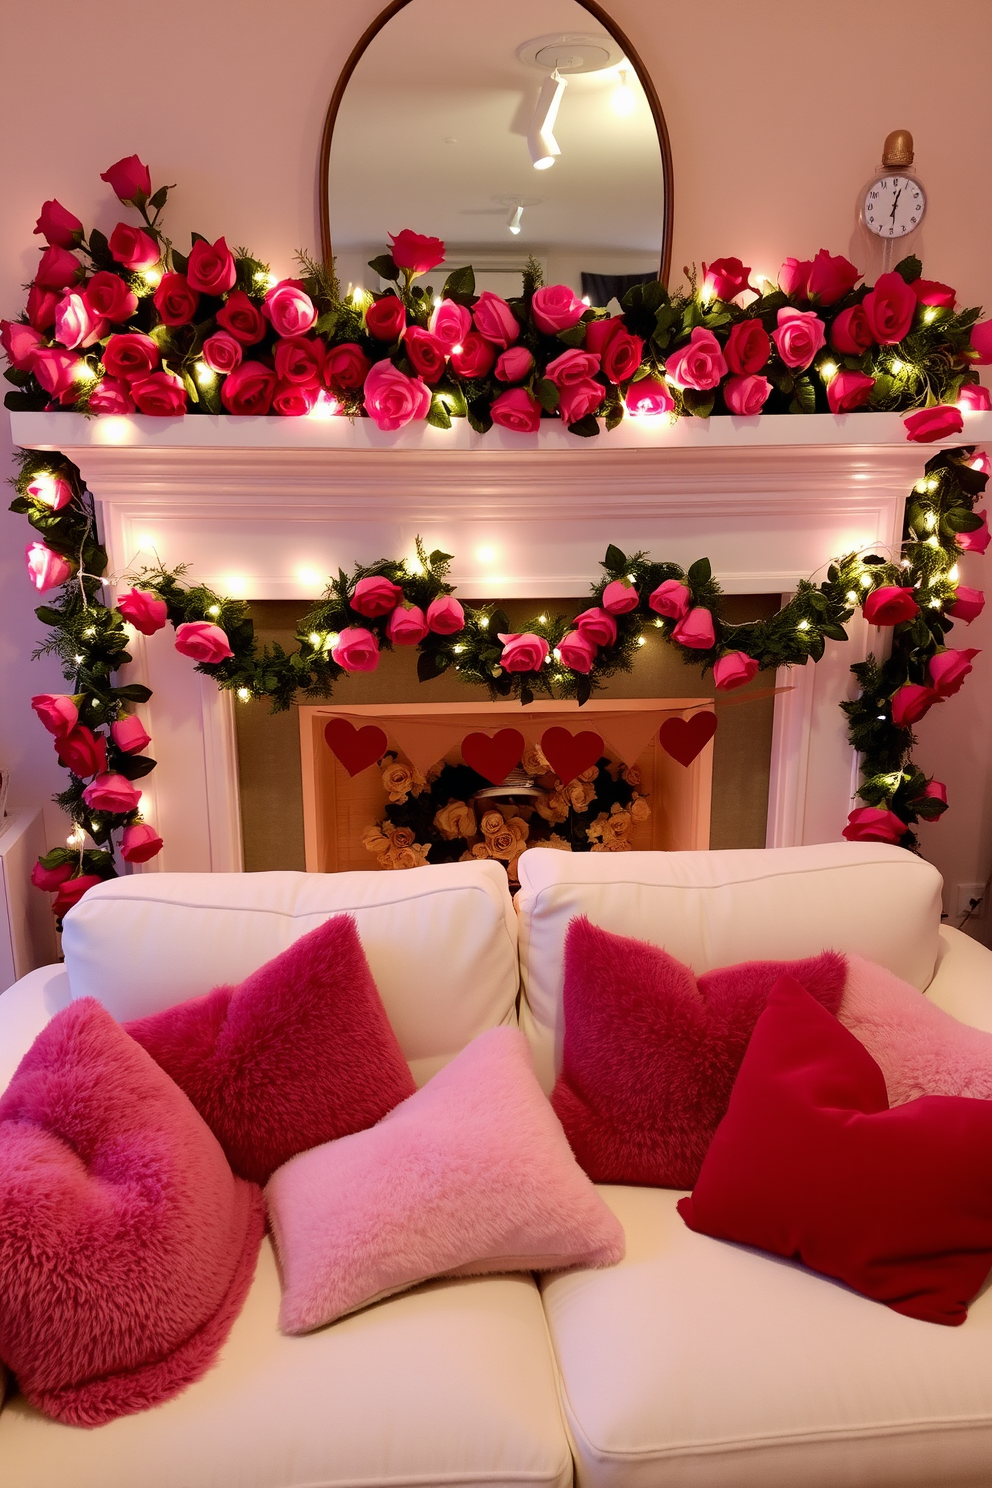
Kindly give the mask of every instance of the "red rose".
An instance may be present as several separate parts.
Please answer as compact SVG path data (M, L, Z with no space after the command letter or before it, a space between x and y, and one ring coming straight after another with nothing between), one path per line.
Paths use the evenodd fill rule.
M159 262L161 255L160 249L154 238L143 230L124 223L119 223L115 228L109 240L110 252L114 258L130 271L139 272L150 268Z
M56 917L60 919L79 901L88 890L103 881L98 875L84 874L66 880L61 885L52 904L52 910Z
M79 378L83 365L75 351L54 347L40 347L35 353L31 362L31 369L44 389L54 397L62 399L65 394L73 396L72 391Z
M429 331L417 326L408 326L404 333L404 346L415 371L429 383L437 382L444 372L446 364L445 352L441 344Z
M302 336L280 339L274 346L274 360L276 376L281 381L303 385L320 383L323 368L324 350L323 342Z
M252 345L262 340L266 331L265 321L261 313L245 292L235 288L228 296L224 305L217 313L216 319L219 325L244 345Z
M882 627L892 626L912 620L919 614L919 608L912 589L889 585L884 585L872 590L864 599L863 608L864 617L868 623Z
M48 892L54 892L68 879L72 876L75 866L73 862L65 862L54 868L49 869L39 860L34 866L30 875L32 884L38 889Z
M898 688L891 701L893 724L899 727L910 727L924 717L931 707L942 700L939 692L932 688L916 684L906 684Z
M560 388L585 382L599 370L601 361L600 356L578 348L570 348L548 363L545 372L545 377Z
M130 390L138 412L148 415L162 417L174 417L186 413L187 395L182 379L176 375L160 369L131 384Z
M659 416L671 412L674 407L674 400L666 383L658 378L649 376L631 383L624 399L626 409L631 416L638 417Z
M745 320L733 326L723 351L730 372L740 375L752 375L760 371L767 363L771 350L771 341L759 320Z
M484 378L492 371L496 356L496 349L490 342L474 331L470 331L465 337L463 342L451 351L451 365L458 375L465 378Z
M826 391L829 406L832 413L839 414L851 411L867 403L875 383L873 378L859 371L840 369L828 382Z
M739 651L723 654L714 665L713 671L715 687L720 690L731 690L744 685L751 681L760 669L758 661Z
M956 290L938 281L932 281L921 278L914 281L910 286L919 304L941 308L953 309L956 299Z
M426 623L430 632L447 635L455 634L464 628L465 620L463 606L453 595L441 595L431 602L426 613Z
M961 411L992 411L992 397L988 388L982 385L974 384L968 384L959 389L957 405Z
M862 276L860 271L843 256L832 256L824 249L820 249L812 262L807 279L806 296L811 299L816 298L819 304L829 306L842 299L854 286Z
M973 514L981 519L982 526L969 532L957 534L957 542L961 550L984 554L987 549L992 538L988 526L986 509Z
M101 810L116 814L124 814L135 810L139 801L139 791L122 775L110 772L100 774L82 793L84 802L93 810Z
M454 347L462 344L472 328L472 315L469 309L450 299L443 299L435 305L429 321L429 329L449 355Z
M78 709L73 697L66 695L41 694L31 698L30 703L39 720L48 732L57 737L74 728L78 721Z
M263 362L253 360L241 364L227 377L221 387L221 401L229 413L237 415L265 415L269 412L276 389L277 379L274 370Z
M494 344L505 349L517 340L520 332L520 326L509 305L505 300L489 291L482 291L473 309L473 317L476 328L483 337Z
M772 385L765 377L752 376L735 376L728 379L723 387L724 400L730 413L739 416L754 416L760 413L772 390Z
M167 622L167 604L153 592L136 588L118 596L117 609L126 621L143 634L152 635L164 627Z
M897 272L880 275L873 290L868 293L863 302L863 306L874 340L883 345L893 345L903 340L911 328L918 304L916 296L911 288Z
M509 388L493 401L490 411L494 424L516 432L534 433L539 429L541 418L541 404L523 388Z
M602 357L602 372L612 384L619 384L626 381L634 375L640 365L643 354L643 340L621 327L609 340Z
M537 329L551 335L575 326L581 319L586 307L568 286L562 285L542 286L534 292L531 302L531 315Z
M153 297L153 301L163 322L170 327L182 326L192 321L199 303L199 294L190 288L186 276L178 273L171 272L164 275Z
M424 274L444 261L445 245L441 239L421 235L405 228L398 235L389 234L392 244L392 258L398 268L407 270L414 275Z
M301 280L290 279L279 282L266 293L262 311L280 337L289 337L304 334L312 328L317 318L315 307L304 289Z
M962 414L958 408L950 405L935 405L907 416L904 420L908 440L926 443L955 435L961 432L964 426Z
M98 414L124 415L135 411L135 406L127 384L110 376L104 376L90 394L87 406L90 412Z
M344 343L328 351L324 360L323 376L325 384L330 388L336 390L351 390L362 386L371 364L360 347L355 343Z
M84 295L85 301L94 318L102 317L113 323L126 322L137 310L137 297L117 274L109 271L101 271L93 275L87 284Z
M403 601L403 589L384 576L374 575L363 578L357 582L351 601L351 607L366 618L374 618L387 614Z
M107 769L106 737L94 735L90 729L82 725L78 725L66 733L56 737L55 743L56 751L60 763L78 777L83 778L99 774Z
M402 303L393 293L388 293L368 306L365 315L366 330L375 339L389 343L398 342L406 324L406 312Z
M751 269L743 265L740 259L731 257L718 259L708 266L703 262L702 267L703 280L702 289L703 300L714 298L725 301L730 301L747 288Z
M992 320L976 323L971 330L971 342L968 354L971 360L978 365L987 365L992 364Z
M278 383L272 400L271 411L275 414L288 417L301 417L309 414L317 402L321 392L317 383L303 384L285 381Z
M958 585L953 603L947 606L947 613L956 619L960 619L969 625L984 609L985 601L984 592L969 586Z
M43 346L43 338L39 332L32 327L19 322L4 321L0 321L0 342L12 367L21 370L29 370L33 365L36 354Z
M203 342L202 353L203 360L212 371L226 376L242 363L243 355L242 345L234 336L225 331L218 331Z
M862 807L849 813L848 826L842 831L842 836L849 841L879 841L895 845L900 843L908 831L906 824L892 812L884 808L870 807Z
M132 713L123 716L111 724L111 736L117 748L126 753L138 753L150 743L151 739L138 717Z
M225 631L219 626L205 621L185 623L177 626L174 643L176 651L200 664L218 664L232 657L234 654Z
M148 167L142 163L137 155L131 155L120 160L109 167L107 171L101 174L100 178L108 183L120 200L128 204L140 205L151 193L150 176Z
M567 384L560 389L558 412L563 421L569 424L576 423L599 408L605 396L606 390L600 383L590 378L586 378L579 382Z
M30 324L38 330L43 331L51 327L54 323L57 308L61 295L38 284L32 284L29 290L26 309Z
M587 323L585 331L585 349L589 352L601 356L608 344L624 324L622 316L596 319Z
M785 260L780 271L778 281L780 289L789 297L807 298L807 283L812 267L812 261L799 260L791 257Z
M846 355L860 355L873 344L873 334L863 307L856 305L841 312L831 326L830 335L831 346L837 351Z
M962 649L948 648L934 655L930 660L928 669L932 685L941 696L950 696L959 691L967 675L971 672L973 659L980 654L980 650L973 648Z
M188 259L187 276L191 289L210 295L219 296L234 288L236 276L235 261L226 244L225 238L221 237L212 245L205 241L198 239L194 242Z
M63 289L76 282L84 273L79 261L73 254L58 246L50 246L42 254L34 282L43 288L54 289Z
M127 826L122 834L121 854L125 861L142 863L148 861L160 851L163 845L162 839L148 823L134 823Z
M785 365L792 369L802 370L808 367L817 351L825 344L825 326L814 311L801 311L788 307L779 309L777 317L777 328L772 334L772 338Z
M113 376L130 382L145 377L157 368L159 361L159 350L155 341L149 336L137 332L112 335L104 349L103 360L106 371Z
M60 204L56 199L44 202L32 235L43 235L49 245L68 249L77 246L83 237L82 222Z

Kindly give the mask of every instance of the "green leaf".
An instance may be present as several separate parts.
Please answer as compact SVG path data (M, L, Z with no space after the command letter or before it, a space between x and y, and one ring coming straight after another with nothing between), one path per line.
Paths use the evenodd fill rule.
M26 392L13 390L5 394L4 401L4 406L12 411L40 411L46 408L50 400L49 395L45 392Z
M595 437L600 434L599 422L595 416L591 413L578 420L567 425L569 433L585 438Z
M174 271L179 273L186 274L188 267L188 257L173 249L172 258Z
M941 522L952 532L956 533L974 531L982 527L982 519L974 514L964 509L955 509L945 513Z
M464 305L470 305L475 296L475 276L473 267L469 264L452 271L448 276L442 289L442 298L452 299L457 303Z
M391 253L385 253L369 261L368 266L383 279L393 282L399 281L399 272Z
M470 425L477 433L486 433L493 425L490 409L490 404L485 397L475 399L467 405L467 417Z
M93 229L90 234L88 242L89 249L94 262L99 267L117 270L118 266L109 249L109 243L105 235L97 229Z
M534 389L535 395L543 408L550 413L556 412L558 408L560 399L560 392L558 386L548 378L541 378L536 383Z
M418 680L422 683L433 679L442 675L447 668L447 660L439 657L436 653L428 651L421 651L418 656L417 667Z
M557 339L566 346L572 348L584 345L586 334L586 324L581 321L576 325L557 333Z
M690 586L699 587L709 582L712 576L711 562L707 557L703 557L693 563L687 571L687 576Z
M614 574L626 573L629 566L627 557L617 546L611 543L608 547L602 565L609 573Z
M198 404L200 400L199 390L192 376L184 369L182 375L183 382L187 392L191 400L194 404Z
M192 230L190 235L192 245L200 241L209 245L209 241L205 236Z
M651 280L645 283L632 286L624 295L621 303L623 310L645 310L653 312L668 301L668 294L663 284L658 280Z
M162 186L150 197L149 204L154 212L158 212L165 204L168 198L169 186Z
M816 396L814 387L808 376L802 375L796 379L794 391L794 402L800 412L804 414L811 414L815 412Z
M841 625L831 622L821 622L820 628L824 636L832 640L839 642L844 642L848 640L848 634L845 629Z
M317 334L324 335L331 335L334 331L338 322L340 313L336 308L323 313L318 319L314 328Z
M498 607L491 615L488 630L488 634L495 636L500 633L511 633L511 628L509 619L505 612Z
M449 554L439 549L431 551L428 560L430 565L433 569L443 563L452 561L454 555Z
M32 375L30 371L26 369L19 369L12 367L8 367L3 374L6 379L16 387L22 388L30 383L32 379Z
M581 675L577 678L576 685L576 698L577 702L580 707L588 701L592 690L591 682L588 676Z
M607 431L611 431L619 425L623 420L625 416L623 402L618 401L609 405L605 417L605 426Z
M532 690L526 683L522 682L520 689L520 698L521 704L525 706L531 704L534 700L534 694Z
M822 635L815 632L810 635L808 643L808 651L811 658L816 662L822 658L825 650L825 643Z
M684 406L695 416L703 418L708 418L712 412L715 401L715 394L714 390L702 391L691 389L683 389L682 396Z
M113 689L113 695L119 699L138 704L147 703L153 694L149 688L141 684L133 683Z
M156 766L156 761L152 758L139 755L128 755L119 751L115 766L117 773L124 775L126 779L131 780L139 779L150 773Z
M451 429L451 419L447 408L443 400L435 395L428 412L426 421L430 426L443 429Z
M921 261L914 255L909 255L897 264L894 271L899 274L908 285L921 278L923 267Z

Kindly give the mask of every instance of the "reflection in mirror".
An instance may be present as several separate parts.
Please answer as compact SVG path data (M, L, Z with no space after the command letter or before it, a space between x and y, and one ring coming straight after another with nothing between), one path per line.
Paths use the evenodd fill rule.
M403 228L443 238L448 250L442 274L470 261L476 268L476 287L506 296L520 293L520 273L531 254L539 260L546 283L564 283L593 304L604 305L634 282L656 277L670 237L670 169L664 123L652 91L649 98L627 49L595 16L574 0L505 0L475 8L467 25L464 0L409 0L371 39L329 113L330 138L324 210L325 250L333 252L342 289L380 287L367 263Z

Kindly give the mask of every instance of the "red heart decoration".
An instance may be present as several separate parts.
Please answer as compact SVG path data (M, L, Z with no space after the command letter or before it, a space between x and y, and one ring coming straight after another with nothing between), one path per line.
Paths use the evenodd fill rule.
M519 762L522 756L525 744L524 738L518 730L504 727L491 737L481 732L470 733L463 739L461 748L464 762L485 778L497 785L501 784L507 775Z
M541 748L564 786L585 770L596 764L603 752L604 744L603 738L594 732L586 731L573 735L565 728L556 726L546 730L541 739Z
M659 729L659 740L664 750L686 768L697 756L716 733L718 720L714 712L697 712L688 719L673 717L666 720Z
M350 721L344 718L333 718L326 724L324 732L326 742L334 755L352 777L378 761L387 750L387 736L379 726L369 725L357 730Z

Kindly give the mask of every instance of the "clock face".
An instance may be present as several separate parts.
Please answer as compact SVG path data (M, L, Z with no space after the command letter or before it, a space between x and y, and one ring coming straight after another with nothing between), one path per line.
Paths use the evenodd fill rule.
M863 205L864 220L868 230L882 238L901 238L916 230L921 223L926 209L926 197L921 185L914 177L897 174L888 174L875 179L866 193Z

